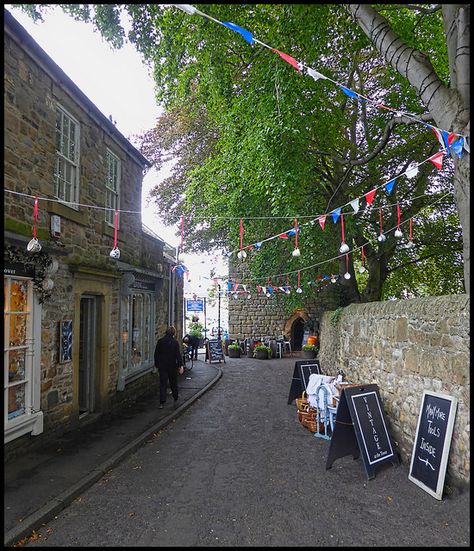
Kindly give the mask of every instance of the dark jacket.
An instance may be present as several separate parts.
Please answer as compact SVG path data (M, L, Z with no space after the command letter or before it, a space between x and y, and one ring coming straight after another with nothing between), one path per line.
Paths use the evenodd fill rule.
M185 339L186 337L188 338L188 342L190 346L196 349L200 347L199 346L200 338L196 336L187 334L186 336L185 334Z
M160 369L168 369L177 368L183 365L182 352L179 343L174 337L164 336L158 340L155 348L154 359L155 366Z

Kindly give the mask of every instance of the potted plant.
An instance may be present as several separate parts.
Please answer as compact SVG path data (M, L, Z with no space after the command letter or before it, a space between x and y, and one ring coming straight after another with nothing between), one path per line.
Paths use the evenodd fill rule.
M271 348L265 345L261 344L254 346L253 358L254 357L257 359L266 359L271 358L272 354L272 352Z
M240 358L242 349L240 345L236 343L232 344L228 344L228 354L230 358Z
M316 357L317 349L316 345L311 345L307 344L302 346L302 348L303 358L310 359L312 359Z

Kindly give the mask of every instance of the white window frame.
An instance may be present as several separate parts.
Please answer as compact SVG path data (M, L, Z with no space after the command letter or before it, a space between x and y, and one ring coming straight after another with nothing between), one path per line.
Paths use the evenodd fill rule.
M120 208L120 193L121 171L121 159L108 148L106 150L106 166L105 199L105 205L107 209L114 209L112 210L105 210L105 220L108 225L114 227L114 222L115 210ZM116 168L115 173L115 190L110 183L113 182L114 173L110 170L111 166ZM120 214L119 216L118 225L120 222ZM115 201L110 199L114 197Z
M80 160L80 123L65 109L57 103L56 108L56 120L59 112L61 115L61 127L59 131L58 129L55 122L55 144L57 144L58 136L59 132L60 148L61 149L64 143L64 119L67 119L75 125L73 138L75 143L74 156L64 154L56 145L56 155L54 179L55 189L55 196L62 202L71 208L79 210L78 202L79 204ZM60 186L60 179L58 173L58 164L62 162L66 171L69 168L72 173L71 182L63 179L63 185L71 185L69 200L65 192L61 193ZM70 136L66 139L70 140Z
M4 300L9 302L4 304L4 444L26 434L38 435L43 432L43 413L40 409L41 375L40 363L41 345L41 306L33 289L33 279L19 276L4 276L5 293ZM16 313L10 311L10 289L12 280L27 281L27 316L25 371L24 377L21 381L9 382L9 354L11 350L15 350L21 347L10 347L10 329L9 316ZM25 384L25 412L8 420L8 398L9 388L18 384Z

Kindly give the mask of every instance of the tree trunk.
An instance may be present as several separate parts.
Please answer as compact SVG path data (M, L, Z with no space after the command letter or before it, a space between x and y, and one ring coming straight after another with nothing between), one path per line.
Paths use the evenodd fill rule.
M470 79L469 69L470 53L470 27L469 23L470 5L442 4L444 25L450 72L451 89L447 87L437 75L425 54L408 46L392 29L388 21L368 4L348 4L346 8L380 53L392 67L408 80L423 101L439 128L457 133L469 138L469 126L470 108L469 101ZM465 285L466 293L470 292L469 280L470 272L470 254L469 213L470 196L469 177L469 154L464 150L459 161L451 151L451 156L455 164L455 198L463 235L463 252Z

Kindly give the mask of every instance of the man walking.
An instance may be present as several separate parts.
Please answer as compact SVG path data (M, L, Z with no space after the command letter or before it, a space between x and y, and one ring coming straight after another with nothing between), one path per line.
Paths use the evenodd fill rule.
M155 367L159 369L160 385L160 403L159 408L162 409L166 400L166 396L168 381L173 395L175 408L177 407L178 397L178 372L181 374L183 370L182 350L176 338L176 329L172 326L167 328L164 336L157 341L154 356Z

